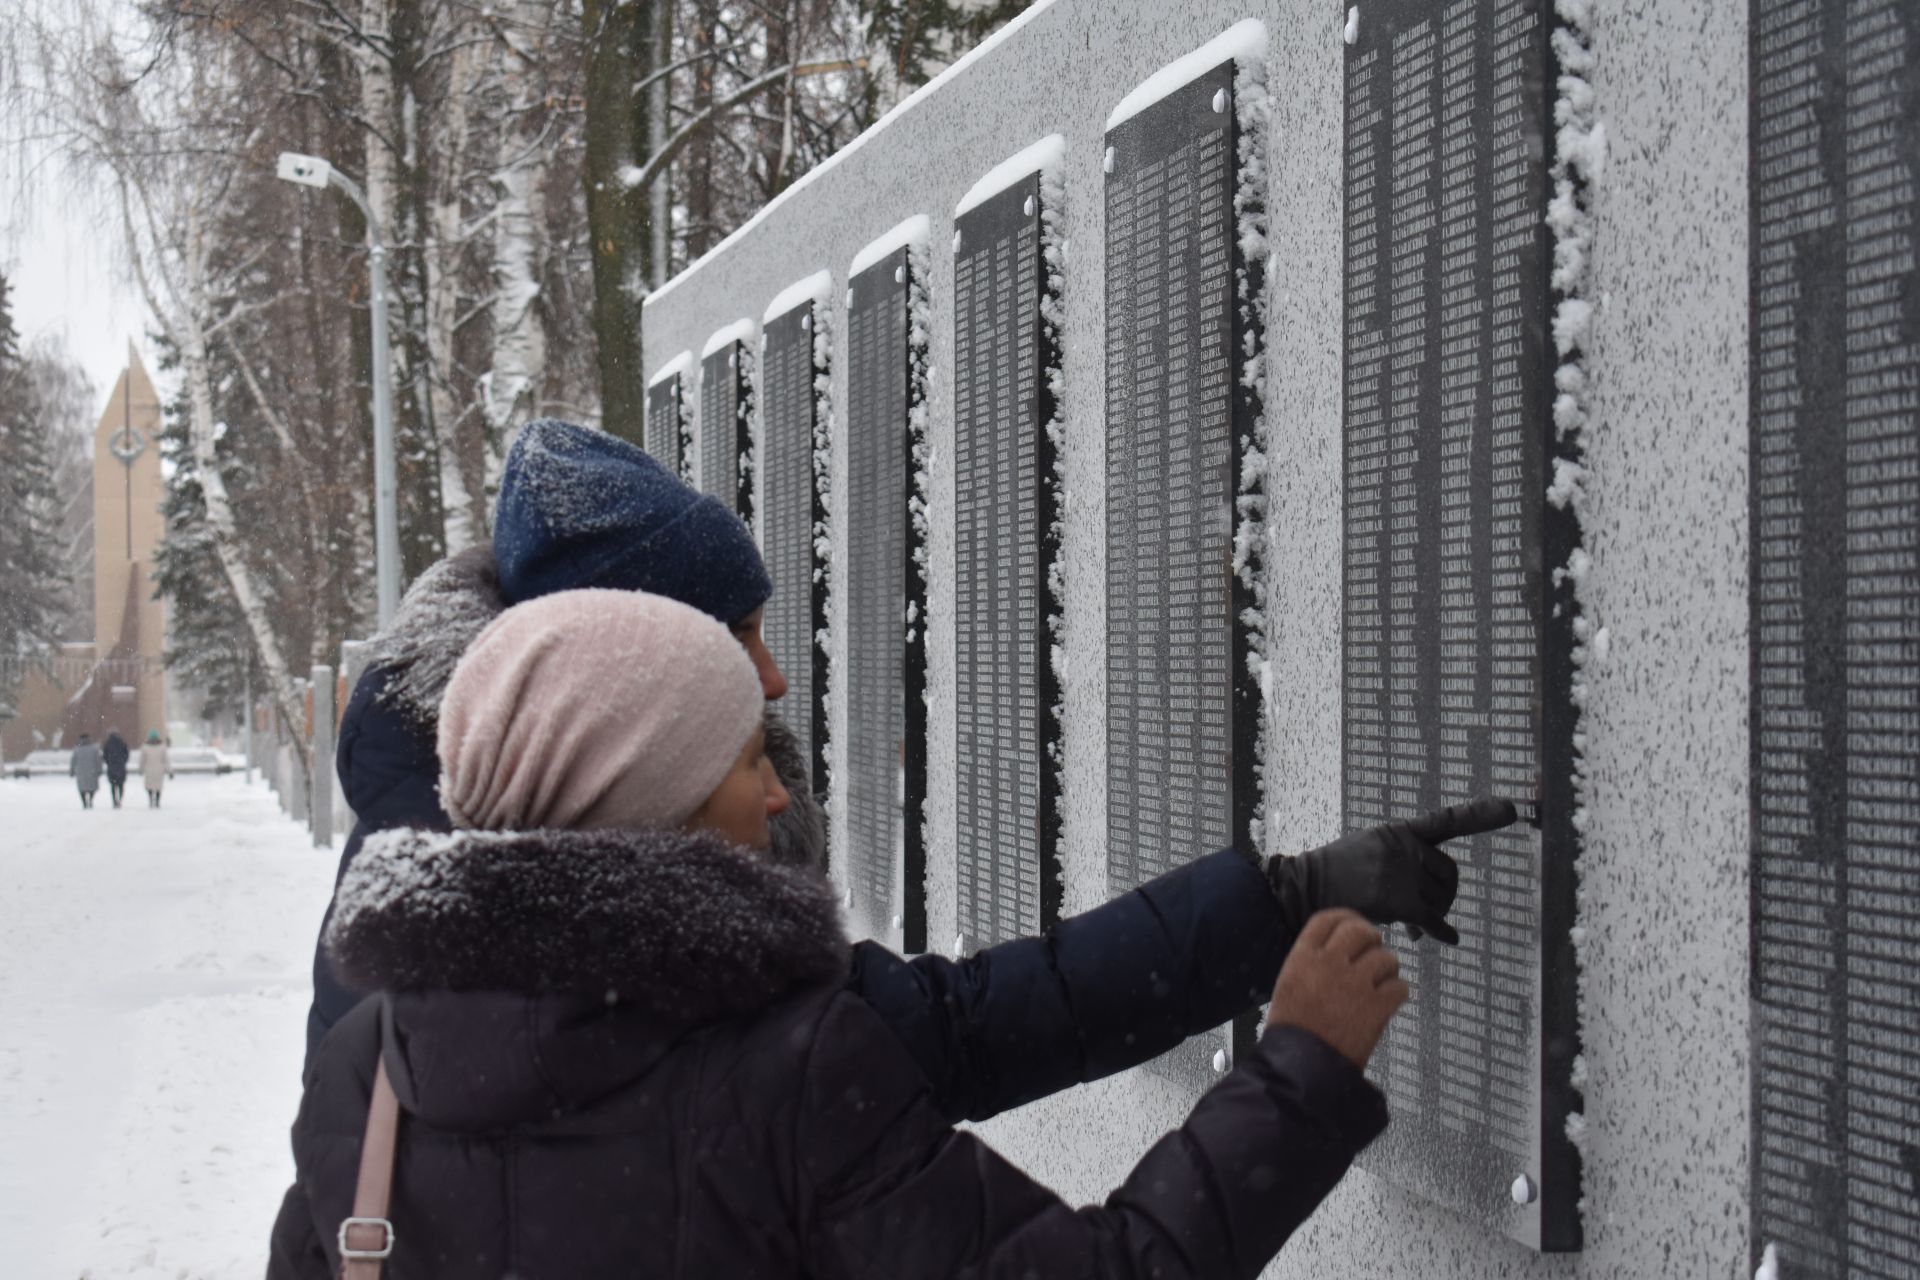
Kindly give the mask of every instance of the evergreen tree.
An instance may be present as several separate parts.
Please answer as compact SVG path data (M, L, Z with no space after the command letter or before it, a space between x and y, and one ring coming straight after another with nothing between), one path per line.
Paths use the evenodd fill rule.
M10 285L0 275L0 711L11 712L19 684L32 660L47 655L59 640L67 582L57 535L60 507L53 475L51 423L31 388L11 314Z
M177 398L164 406L159 445L168 472L163 509L167 533L154 555L154 583L168 602L168 640L165 666L177 679L204 692L208 711L240 710L253 649L247 626L220 565L206 517L206 507L183 406ZM160 341L160 370L165 373L179 364L169 345Z

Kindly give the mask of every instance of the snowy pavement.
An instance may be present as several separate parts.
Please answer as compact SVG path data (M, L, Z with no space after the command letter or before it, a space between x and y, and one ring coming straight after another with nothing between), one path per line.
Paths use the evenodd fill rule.
M4 1274L42 1280L221 1280L262 1275L271 1220L292 1173L286 1133L297 1105L313 936L330 893L337 859L282 814L264 784L235 777L176 779L159 811L148 810L136 776L124 809L112 810L102 789L95 811L83 811L67 779L0 780L0 1242Z

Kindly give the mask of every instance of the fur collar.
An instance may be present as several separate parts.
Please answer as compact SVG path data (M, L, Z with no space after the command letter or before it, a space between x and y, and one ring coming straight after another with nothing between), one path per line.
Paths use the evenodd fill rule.
M479 634L507 607L499 585L493 550L484 544L439 561L410 586L389 626L373 639L369 662L391 673L381 700L400 708L424 730L437 730L439 703L459 661Z
M814 873L773 864L709 834L649 831L428 832L398 829L370 837L341 880L323 942L339 974L352 987L393 991L594 992L674 1022L702 1023L748 1014L797 989L842 979L849 964L849 948L828 883Z

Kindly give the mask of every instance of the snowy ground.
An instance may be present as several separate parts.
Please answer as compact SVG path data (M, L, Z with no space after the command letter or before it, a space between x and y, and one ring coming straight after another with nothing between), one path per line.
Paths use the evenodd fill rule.
M125 809L111 810L103 788L95 811L83 812L67 779L0 780L0 1231L4 1275L55 1280L253 1280L263 1273L270 1222L292 1173L286 1133L297 1104L312 941L331 888L336 859L281 813L268 789L236 776L173 781L160 811L149 811L135 777Z

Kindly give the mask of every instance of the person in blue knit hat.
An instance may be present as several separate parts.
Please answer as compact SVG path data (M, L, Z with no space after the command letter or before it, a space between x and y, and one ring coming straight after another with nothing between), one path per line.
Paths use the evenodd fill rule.
M370 834L399 826L446 831L451 825L439 799L435 740L441 696L467 647L506 607L558 592L589 588L650 592L690 604L728 626L752 659L769 703L784 697L788 685L762 639L761 620L772 585L749 529L717 499L694 490L644 450L604 432L548 418L528 424L515 439L504 469L490 546L475 547L439 562L412 584L392 622L372 643L368 668L357 683L342 719L336 762L343 794L357 818L339 864L342 877ZM775 825L775 856L784 862L819 862L824 856L824 823L817 803L804 785L805 761L797 742L775 715L768 718L769 749L796 801ZM309 1058L329 1029L364 996L340 982L316 943L307 1039Z
M1347 835L1297 856L1256 859L1239 850L1180 850L1178 868L1036 937L1006 941L969 958L901 957L869 939L853 946L847 988L874 1009L927 1079L934 1108L948 1121L977 1120L1136 1065L1252 1009L1269 992L1296 937L1316 911L1346 907L1377 923L1400 922L1449 944L1457 939L1447 920L1458 873L1441 842L1509 825L1517 815L1506 800L1485 800ZM341 729L338 764L345 795L358 817L342 870L370 831L399 826L451 828L437 797L436 727L441 696L466 648L508 606L576 587L648 591L690 604L728 625L752 659L769 704L783 696L787 684L760 637L760 615L772 588L757 548L741 520L629 443L580 427L547 419L526 426L507 459L491 546L444 560L412 586L353 695ZM825 828L793 736L769 713L765 748L794 803L769 823L774 861L825 871ZM337 981L317 950L308 1053L360 997Z

